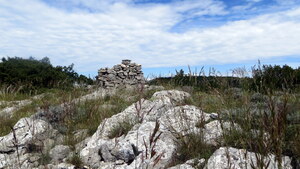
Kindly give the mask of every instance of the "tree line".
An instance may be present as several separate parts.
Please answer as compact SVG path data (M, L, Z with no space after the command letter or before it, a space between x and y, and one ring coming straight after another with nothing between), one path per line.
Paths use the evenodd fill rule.
M242 89L265 93L274 91L283 90L290 90L288 91L300 90L300 67L296 68L293 68L287 65L282 66L276 65L259 65L255 68L254 66L252 69L252 73L249 77L245 76L241 77L215 75L213 76L205 76L203 75L199 76L195 76L190 74L185 74L183 70L177 71L175 76L171 77L162 77L156 78L150 81L150 84L157 85L164 85L168 84L174 86L192 86L196 89L203 91L207 91L213 89L244 88ZM240 73L245 74L244 71Z
M49 89L54 88L58 88L65 89L73 87L74 83L82 83L89 84L93 83L93 80L83 75L80 75L73 70L74 64L67 66L53 66L50 61L49 57L45 57L40 60L34 59L36 58L31 57L27 59L18 57L6 57L8 58L3 57L0 63L0 84L10 86L22 86L22 91L26 92L30 90L36 90L48 88Z

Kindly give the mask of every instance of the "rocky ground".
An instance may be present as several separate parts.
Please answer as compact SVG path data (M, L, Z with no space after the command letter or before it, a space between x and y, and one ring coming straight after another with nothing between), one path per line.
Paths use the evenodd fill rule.
M224 121L220 121L217 113L207 113L202 111L200 107L184 104L185 100L190 97L189 93L177 90L162 90L154 93L150 99L141 99L134 103L123 111L110 117L102 121L97 130L92 136L88 136L86 130L80 130L73 134L75 138L84 138L76 144L75 149L69 146L64 143L64 135L57 128L57 123L61 117L59 113L68 108L68 105L60 105L46 112L38 112L32 116L20 119L14 126L10 134L0 137L0 169L13 168L19 168L26 169L31 168L47 169L79 168L99 168L108 169L115 168L119 169L144 168L197 169L197 168L214 169L223 169L232 168L236 169L251 168L258 168L263 164L271 169L278 169L278 159L272 154L265 155L264 158L258 153L232 147L226 147L222 144L223 140L224 131L232 128L239 129L239 125ZM214 152L207 158L199 158L189 159L185 162L180 164L177 162L178 144L181 141L186 139L191 133L202 138L203 144L213 147ZM73 101L83 101L95 99L115 93L112 91L100 90ZM282 156L281 163L281 167L285 169L292 169L291 160L288 156Z

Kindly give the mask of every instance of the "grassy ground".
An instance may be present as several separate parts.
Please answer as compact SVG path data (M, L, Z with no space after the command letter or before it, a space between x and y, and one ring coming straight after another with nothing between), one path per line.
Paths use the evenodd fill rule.
M251 82L250 78L242 79L235 78L241 83L240 88L233 88L227 79L215 77L209 77L214 80L213 83L207 79L203 78L201 82L202 86L196 83L200 82L192 79L194 78L187 78L190 76L174 77L175 78L161 79L161 83L157 80L155 84L164 86L168 89L177 89L186 91L191 93L191 98L186 99L184 104L195 105L200 108L205 112L210 113L218 113L221 124L226 121L232 123L232 129L225 131L223 137L224 142L220 142L218 146L228 146L245 149L262 154L262 158L269 153L275 154L279 163L282 155L286 155L292 157L292 162L295 168L295 161L300 161L300 90L296 88L267 88L263 85L272 86L272 84L266 82L264 78L259 81ZM213 153L216 148L206 145L201 137L201 132L196 134L187 136L178 142L178 152L175 158L176 164L183 163L188 159L197 158L208 158ZM261 168L267 168L262 162L258 166ZM190 86L185 86L188 84L179 82L187 81ZM239 128L233 126L233 124L239 125ZM283 84L281 86L289 86ZM260 162L262 159L258 159Z
M16 106L16 104L12 103L15 101L25 100L24 99L33 101L29 104L21 107L16 112L15 111L11 117L4 116L0 116L1 125L2 124L6 124L0 126L0 136L6 135L7 134L11 131L11 127L20 119L24 117L27 117L35 113L40 109L43 109L47 107L52 106L58 105L67 102L69 102L74 99L84 95L90 93L91 91L82 88L78 88L68 91L66 91L57 89L53 89L49 90L45 93L39 98L38 99L34 99L32 95L11 92L7 93L3 92L0 96L3 102L12 102L8 104L9 103L3 104L2 108L14 106Z
M95 133L99 125L103 120L123 111L129 106L134 103L138 101L138 99L142 97L147 99L151 97L156 90L152 90L140 93L142 91L134 90L129 91L123 90L118 90L116 94L111 96L107 96L103 98L99 98L95 100L91 100L83 102L79 102L72 106L73 108L65 120L64 123L67 129L66 135L68 136L67 144L74 147L77 142L73 137L73 133L78 130L83 129L88 129L88 135L91 135ZM129 123L127 124L120 124L120 127L115 129L114 133L111 133L111 137L121 136L120 135L125 134L130 130L133 125Z
M156 90L152 90L145 92L140 91L136 90L130 90L130 91L121 89L116 92L116 94L106 96L91 100L81 100L75 103L73 100L97 90L97 89L92 90L80 89L75 89L70 91L56 90L50 90L43 94L43 98L42 96L41 99L32 99L31 103L21 108L12 115L12 117L6 117L0 116L0 120L2 125L0 127L0 136L3 136L11 132L11 128L20 118L27 117L37 112L49 111L50 109L62 104L69 105L68 108L60 112L64 117L56 126L58 130L66 136L64 142L64 144L71 146L72 149L75 150L75 145L84 138L79 139L74 137L74 132L83 129L87 129L89 136L95 133L99 125L104 119L109 117L122 111L140 98L145 98L149 99ZM112 136L123 134L127 132L131 129L132 125L126 127L123 126L115 130L116 133L112 133ZM30 97L25 97L22 98L30 99ZM74 157L75 160L77 157Z
M223 90L215 90L208 92L204 92L195 90L191 91L192 97L186 100L185 104L195 105L203 109L204 112L210 113L214 112L219 114L219 119L221 123L226 121L237 124L241 127L237 128L232 125L232 129L226 130L223 136L224 141L220 142L219 146L227 146L246 149L250 151L257 152L266 155L270 153L275 154L278 160L279 160L282 155L286 155L292 157L293 161L300 160L300 96L298 92L289 92L275 91L270 94L263 94L252 91L247 91L240 89L230 88ZM213 153L216 148L206 145L201 137L201 133L198 133L196 139L194 135L190 135L179 142L178 149L177 163L184 163L187 159L196 158L207 158ZM265 164L262 163L258 165L263 168Z
M282 155L287 155L293 158L293 160L300 160L300 93L296 91L273 91L269 93L259 93L252 91L235 88L231 88L213 89L206 92L194 87L168 85L163 86L167 89L177 89L186 91L191 94L191 98L187 99L184 104L193 105L197 106L207 113L218 113L220 122L228 121L239 125L241 129L226 130L223 137L225 142L220 142L220 146L230 146L240 148L244 148L250 151L258 152L264 155L271 153L275 154L278 159ZM72 100L91 92L90 90L84 89L75 89L70 91L56 90L50 90L40 99L33 100L31 104L25 106L13 114L11 118L0 117L1 124L0 129L0 137L10 132L10 127L14 125L20 118L32 115L38 111L37 109L46 110L52 106L59 105L63 103L67 103L71 105L67 112L65 117L61 122L66 129L64 134L66 135L65 144L69 145L74 148L77 141L73 136L75 131L82 129L88 129L88 135L92 135L97 129L102 120L122 111L141 97L148 99L156 90L145 92L136 90L132 91L120 90L114 95L87 101L83 101L72 103ZM205 144L200 132L178 141L178 153L175 158L177 163L182 163L189 159L196 158L203 158L208 159L216 148ZM10 101L26 99L31 99L30 95L21 95L13 93L2 92L0 98L5 101ZM130 130L131 124L127 124L116 129L111 137L120 136ZM74 156L72 160L75 161L78 157Z

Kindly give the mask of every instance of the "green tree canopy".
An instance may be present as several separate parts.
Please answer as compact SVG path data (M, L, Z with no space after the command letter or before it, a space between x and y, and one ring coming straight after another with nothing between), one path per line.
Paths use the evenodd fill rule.
M73 69L74 65L72 64L68 66L58 66L54 67L51 63L49 58L45 57L40 60L35 59L32 57L25 59L18 57L9 57L5 58L2 58L2 62L0 64L0 84L18 86L23 85L24 90L28 90L44 88L63 88L72 87L75 82L80 83L92 83L92 80L82 75L79 76Z

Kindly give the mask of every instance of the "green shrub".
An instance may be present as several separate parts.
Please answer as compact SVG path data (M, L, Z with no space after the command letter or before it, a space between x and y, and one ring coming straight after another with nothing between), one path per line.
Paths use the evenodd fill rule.
M83 167L83 163L78 153L77 153L73 154L73 155L69 160L68 158L68 162L74 165L75 165L76 168L82 168Z
M37 60L33 58L25 59L17 57L9 58L3 58L0 64L0 84L11 85L17 87L21 87L18 92L31 93L37 91L42 92L46 89L53 88L61 88L63 89L72 88L75 82L80 83L86 83L91 84L92 80L82 75L79 76L73 69L73 64L66 66L57 66L55 67L51 65L49 58L46 57L40 60Z

